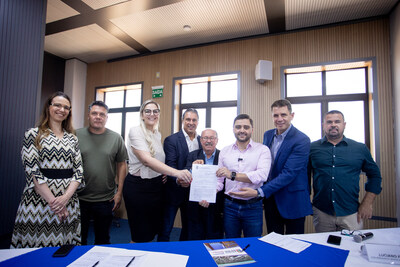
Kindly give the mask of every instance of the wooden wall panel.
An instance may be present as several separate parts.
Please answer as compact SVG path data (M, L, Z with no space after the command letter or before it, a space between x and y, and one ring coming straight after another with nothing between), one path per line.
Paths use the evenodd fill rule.
M236 71L240 71L240 113L247 113L254 119L255 125L254 140L261 142L264 131L273 127L270 110L270 104L275 100L281 98L280 69L284 66L343 61L366 58L376 58L377 67L377 78L378 104L379 108L378 115L380 138L379 142L380 150L380 165L383 178L383 191L374 204L374 215L395 218L394 142L393 135L392 93L390 71L389 28L389 23L387 19L378 19L373 21L315 29L211 45L128 59L112 63L102 62L89 64L88 70L86 100L87 104L94 99L95 87L134 82L144 82L144 99L151 97L151 86L158 85L164 85L164 97L157 99L162 109L161 122L161 131L163 138L171 134L172 81L174 77L179 77ZM273 64L273 80L261 84L255 81L254 73L255 67L259 59L271 60ZM366 222L367 227L393 227L394 223L379 221ZM307 218L306 232L313 232L311 218ZM156 78L155 72L160 72L160 78Z

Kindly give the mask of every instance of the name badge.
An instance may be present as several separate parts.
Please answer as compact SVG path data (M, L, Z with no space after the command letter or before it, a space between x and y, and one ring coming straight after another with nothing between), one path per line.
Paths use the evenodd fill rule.
M392 245L372 244L368 244L368 243L363 245L361 249L363 253L367 255L369 261L372 262L376 262L390 264L400 264L400 246L398 245Z

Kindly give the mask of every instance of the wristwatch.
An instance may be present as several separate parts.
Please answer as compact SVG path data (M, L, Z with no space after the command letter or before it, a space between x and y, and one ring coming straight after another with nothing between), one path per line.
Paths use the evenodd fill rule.
M236 177L236 172L231 172L231 180L234 181Z

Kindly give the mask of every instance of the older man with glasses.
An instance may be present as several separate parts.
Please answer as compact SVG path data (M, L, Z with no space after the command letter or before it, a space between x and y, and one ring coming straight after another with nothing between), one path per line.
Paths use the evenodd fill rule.
M189 201L187 209L188 231L188 240L218 239L223 238L223 223L222 219L223 207L223 193L221 190L216 197L216 203L208 203L207 201L203 200L199 202L195 202ZM201 135L200 140L202 148L191 152L188 156L186 168L190 170L194 164L218 165L219 155L219 151L216 147L218 140L218 136L216 131L212 129L204 129Z

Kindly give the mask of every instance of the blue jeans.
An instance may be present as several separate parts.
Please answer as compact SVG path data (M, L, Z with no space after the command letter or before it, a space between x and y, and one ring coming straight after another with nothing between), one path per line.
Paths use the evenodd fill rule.
M224 218L225 238L240 238L243 230L244 237L258 237L262 235L263 221L263 213L262 200L249 204L240 204L228 199L225 199L224 214Z

